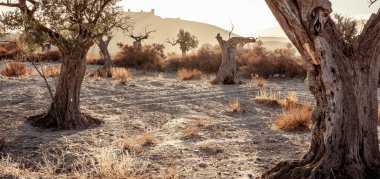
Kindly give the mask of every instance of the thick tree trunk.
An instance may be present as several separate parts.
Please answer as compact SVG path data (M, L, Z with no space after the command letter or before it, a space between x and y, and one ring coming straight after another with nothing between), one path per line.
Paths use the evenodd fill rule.
M337 35L334 23L329 17L331 5L329 1L325 0L314 1L310 0L297 0L293 1L281 0L266 0L273 13L288 36L309 64L307 84L316 99L317 103L312 115L312 139L310 149L301 160L297 161L279 163L276 167L264 173L261 178L380 178L380 156L377 125L378 106L377 95L377 86L380 63L380 11L369 20L360 36L351 44L347 44Z
M252 43L256 41L256 39L252 38L233 37L227 41L223 40L219 33L216 38L218 40L220 47L222 51L222 61L215 79L210 83L215 84L224 84L229 85L236 84L236 48L238 44L242 44L243 45L247 43Z
M64 51L63 54L63 61L61 67L61 72L59 80L53 102L51 103L50 108L47 113L29 118L31 124L37 127L48 128L71 129L81 129L86 128L90 126L96 125L101 123L101 121L86 115L82 114L80 110L80 93L81 87L85 74L86 66L86 62L85 57L87 53L88 49L83 49L73 48L72 50Z
M182 50L182 58L186 57L187 53L185 50Z

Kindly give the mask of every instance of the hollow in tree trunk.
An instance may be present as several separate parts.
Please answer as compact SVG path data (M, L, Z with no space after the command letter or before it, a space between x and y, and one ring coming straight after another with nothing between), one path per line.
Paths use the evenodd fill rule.
M220 47L222 51L222 61L220 66L216 77L211 83L214 84L224 84L228 85L235 84L236 82L236 48L238 44L242 44L243 45L247 43L253 43L257 40L253 38L233 37L226 41L222 39L222 38L219 33L218 35L217 33L216 39L218 40Z
M76 47L69 50L63 51L63 61L61 67L61 72L53 101L50 106L49 110L44 114L32 117L29 118L29 121L33 126L45 128L74 129L81 129L85 128L102 123L102 121L81 113L80 108L80 92L82 83L85 75L86 67L86 55L89 48L80 48Z
M263 178L380 178L380 156L377 125L378 106L377 95L377 85L379 76L380 60L380 9L377 14L373 14L356 40L350 43L344 42L338 34L334 24L329 15L332 11L331 4L328 0L266 0L267 4L290 39L308 64L308 70L306 82L310 90L315 97L317 103L312 115L312 139L310 148L301 160L282 162L262 175Z

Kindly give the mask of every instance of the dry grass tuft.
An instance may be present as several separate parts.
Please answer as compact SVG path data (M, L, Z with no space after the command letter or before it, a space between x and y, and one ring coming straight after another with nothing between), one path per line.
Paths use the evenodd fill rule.
M46 67L43 69L44 71L45 76L48 77L58 77L60 74L61 68L60 66L57 66L53 67Z
M190 139L194 138L199 137L199 127L195 126L190 124L190 125L185 126L182 130L183 135L182 138L186 140L186 139Z
M114 69L113 67L111 71L112 75L112 78L115 79L131 79L132 77L132 76L129 72L129 71L124 68L114 67Z
M178 72L178 78L181 80L200 80L204 74L200 71L196 69L191 70L183 69L179 69Z
M163 179L179 179L179 176L177 170L175 168L169 167L171 168L166 168L162 170L163 175Z
M252 79L257 87L263 87L267 86L267 81L263 78L258 75L253 76L252 74Z
M153 133L149 132L145 132L147 133L143 133L141 136L143 145L154 145L158 143L156 138Z
M135 140L125 137L123 143L123 149L126 150L127 150L132 153L138 153L142 152L142 146L140 141L139 140Z
M263 89L261 89L258 94L255 98L254 101L257 103L265 105L265 106L276 107L280 106L280 92L275 92L271 90Z
M195 127L204 127L209 125L212 121L212 119L199 119L194 121L189 125L197 126Z
M31 74L31 72L26 66L21 63L17 62L9 62L11 63L7 63L0 71L0 74L9 77L16 77L27 76Z
M279 117L275 120L274 127L285 131L296 132L308 131L310 130L311 120L311 116L312 108L310 104L305 104L301 107L294 107L294 106L290 108L286 111Z
M223 152L223 150L218 147L214 144L210 143L205 143L203 144L199 147L199 148L201 152L207 155L216 155Z
M237 113L241 111L239 99L237 98L233 99L230 103L230 111L234 113Z

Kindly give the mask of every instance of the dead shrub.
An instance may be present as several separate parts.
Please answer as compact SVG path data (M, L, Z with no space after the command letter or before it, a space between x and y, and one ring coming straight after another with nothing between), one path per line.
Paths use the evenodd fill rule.
M276 107L280 106L280 94L279 92L275 92L271 90L265 89L261 89L257 95L255 96L254 101L257 103L262 104L266 106L272 107Z
M45 62L48 61L53 62L60 61L62 59L62 55L60 51L56 50L50 50L50 51L43 53L37 54L38 60Z
M103 60L99 54L94 55L96 54L88 54L86 58L87 62L87 64L95 65L99 65L103 66L104 64L104 58Z
M238 58L237 61L237 66L244 72L246 76L250 76L252 74L256 74L262 77L268 78L275 74L284 75L291 78L298 76L306 76L306 71L304 65L300 57L295 56L295 51L293 48L289 48L277 49L273 51L267 51L263 46L259 44L254 46L238 50L237 53Z
M24 64L17 62L9 62L11 63L7 63L0 71L0 74L9 77L16 77L27 76L31 74L31 72Z
M12 41L8 41L10 42L1 43L0 46L0 60L5 59L16 59L17 56L20 52L21 51L16 42Z
M153 133L149 132L145 132L147 133L143 133L141 136L143 145L155 145L157 142L157 140Z
M136 154L141 152L142 151L142 147L140 142L137 140L135 140L125 137L123 143L123 149L128 151L132 153L136 153Z
M286 131L293 132L297 132L308 131L310 130L311 120L311 116L312 108L310 104L305 104L301 107L292 107L288 109L289 110L283 112L283 114L276 119L274 123L275 128Z
M216 155L223 152L223 149L220 148L214 144L210 143L205 143L203 144L199 147L199 148L202 153L208 155Z
M289 110L295 108L301 108L306 105L304 104L306 103L299 102L298 98L295 92L291 92L286 96L285 96L283 100L280 101L281 105L282 108L286 110Z
M182 130L182 135L183 133L182 139L184 139L185 140L194 138L199 137L199 127L195 126L190 124L190 125L185 126Z
M237 98L233 99L230 103L230 111L234 113L237 113L241 111L239 99Z
M162 62L166 57L165 56L163 50L165 48L164 45L159 44L147 45L140 48L121 44L118 45L121 49L121 50L116 56L114 60L114 65L119 67L132 68L143 70L159 71L163 71Z
M216 46L212 46L207 44L205 44L198 50L196 54L191 54L183 58L178 56L172 56L168 58L170 59L166 62L165 69L168 71L177 71L182 68L192 70L192 69L196 69L207 73L214 73L218 72L219 67L221 63L221 57L222 59L220 47Z
M179 79L182 80L200 80L204 74L200 71L196 69L191 70L183 69L179 69L177 73Z
M46 67L43 69L44 73L45 76L48 77L58 77L60 74L61 69L60 66L56 66L52 67Z

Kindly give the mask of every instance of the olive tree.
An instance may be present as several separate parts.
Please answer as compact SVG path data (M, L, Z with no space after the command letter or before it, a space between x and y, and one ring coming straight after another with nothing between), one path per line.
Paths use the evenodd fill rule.
M191 49L193 49L197 47L199 43L198 39L193 34L192 36L189 32L182 29L181 28L179 32L177 35L177 39L169 40L168 38L166 42L172 45L172 46L176 46L178 43L180 46L180 48L182 52L182 57L185 57L187 52Z
M53 101L47 111L43 114L29 118L30 123L35 126L47 128L72 129L78 129L85 128L102 123L102 121L82 113L80 109L80 92L86 69L86 55L89 49L94 43L95 40L106 35L112 30L109 26L112 22L110 16L114 16L115 9L121 9L117 5L118 0L57 0L53 1L47 0L22 0L12 1L9 0L5 1L0 1L0 6L14 7L15 10L2 15L1 21L10 29L16 29L16 28L36 31L42 34L61 51L63 58L60 75Z
M301 160L281 162L277 166L263 174L263 178L380 178L380 156L377 126L378 105L377 94L377 86L379 77L380 61L380 9L377 13L372 14L360 35L351 41L346 41L338 31L330 15L332 11L330 0L266 0L266 2L279 23L289 38L298 50L308 65L306 82L309 89L316 99L316 106L312 113L312 141L308 151Z

